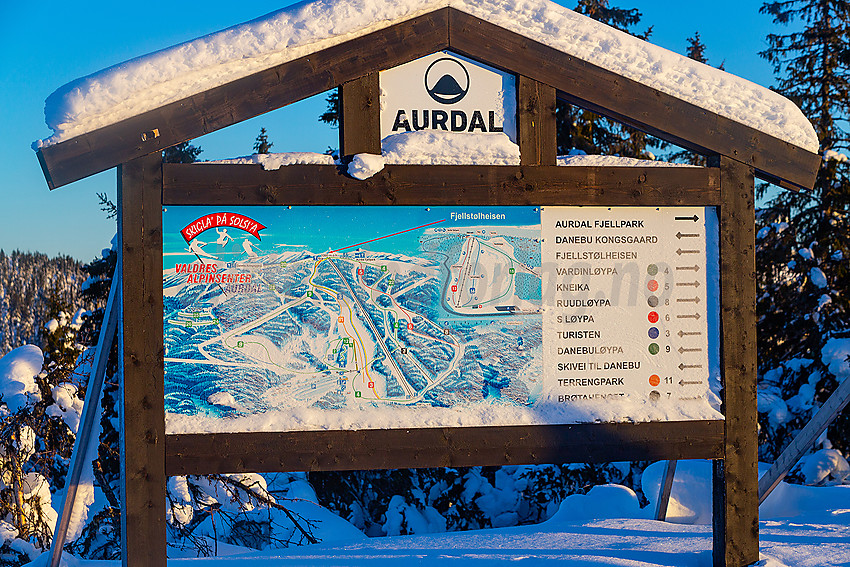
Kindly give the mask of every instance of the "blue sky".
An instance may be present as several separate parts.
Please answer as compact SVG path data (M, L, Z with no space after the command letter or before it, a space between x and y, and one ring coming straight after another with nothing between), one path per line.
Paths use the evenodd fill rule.
M99 255L115 233L115 223L100 212L96 193L103 192L115 199L116 173L114 169L51 192L47 188L30 142L51 135L43 120L44 98L63 84L117 63L260 16L290 3L238 3L209 0L202 2L170 2L152 0L142 5L99 0L80 2L49 0L23 3L17 0L0 0L0 219L0 247L7 252L16 249L69 255L86 262ZM683 54L687 37L699 29L711 64L725 60L726 70L768 87L773 82L771 67L756 55L765 47L765 35L776 30L768 17L757 14L762 1L675 2L640 0L611 0L614 5L641 9L644 24L655 26L650 41ZM316 121L325 106L320 96L195 140L204 150L201 159L215 159L249 154L260 127L266 126L276 151L319 151L337 145L337 132ZM574 7L574 0L561 0L562 5Z

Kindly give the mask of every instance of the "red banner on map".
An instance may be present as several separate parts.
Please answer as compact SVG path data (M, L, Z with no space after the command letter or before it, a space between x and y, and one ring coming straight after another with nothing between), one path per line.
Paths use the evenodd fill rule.
M224 213L212 213L199 218L180 231L187 243L205 231L212 228L235 228L248 232L260 240L259 231L267 227L250 218L236 213L222 212Z

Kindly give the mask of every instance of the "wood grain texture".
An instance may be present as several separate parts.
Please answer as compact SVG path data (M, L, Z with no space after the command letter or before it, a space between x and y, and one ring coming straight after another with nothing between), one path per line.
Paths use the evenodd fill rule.
M520 74L517 78L518 140L522 165L555 165L557 154L556 127L555 113L556 103L556 92L554 88Z
M123 566L166 567L165 474L164 365L163 360L162 241L161 193L162 179L161 157L158 152L122 165L119 169L119 233L121 237L123 336L123 371L120 439L123 507L121 511Z
M255 165L201 164L164 164L163 204L168 205L338 205L567 205L643 206L716 205L720 203L719 168L619 168L532 166L387 166L383 171L364 181L347 177L334 166L312 165L292 165L268 172Z
M721 359L723 412L725 416L725 446L723 463L715 464L713 493L714 505L714 565L719 566L744 566L758 561L758 502L756 372L756 311L754 181L752 168L724 157L720 159L722 204L720 210Z
M346 470L504 465L635 460L718 458L723 454L723 421L692 421L661 423L613 423L530 426L370 430L360 431L314 431L270 433L192 434L170 435L166 437L168 475L242 472Z
M390 68L442 49L450 49L483 62L554 87L564 99L697 152L724 155L751 166L760 177L788 186L811 188L821 160L818 155L581 60L454 9L443 8L436 11L197 94L106 127L39 150L39 159L49 186L55 188L142 156L242 121L336 87L382 69ZM160 136L141 141L142 133L158 130Z
M381 154L380 119L380 96L379 73L373 72L356 79L345 83L340 88L340 107L342 112L340 118L340 155L352 155L360 153Z

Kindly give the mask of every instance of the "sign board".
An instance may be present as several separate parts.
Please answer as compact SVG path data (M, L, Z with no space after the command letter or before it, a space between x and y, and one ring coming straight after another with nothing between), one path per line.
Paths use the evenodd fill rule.
M490 133L503 132L516 142L516 79L513 75L450 52L437 52L380 73L381 101L381 138L398 133L425 130L434 130L461 133Z
M671 401L680 406L705 400L709 389L710 367L716 371L718 290L717 286L716 219L713 211L695 207L637 208L581 207L545 207L542 215L543 261L555 270L556 276L544 319L544 339L548 339L544 355L546 380L553 386L558 402L628 398Z
M346 429L465 425L469 426L655 419L720 419L708 387L717 374L717 222L712 208L562 207L392 207L278 207L256 207L223 210L180 206L164 211L164 268L163 277L166 410L171 431Z

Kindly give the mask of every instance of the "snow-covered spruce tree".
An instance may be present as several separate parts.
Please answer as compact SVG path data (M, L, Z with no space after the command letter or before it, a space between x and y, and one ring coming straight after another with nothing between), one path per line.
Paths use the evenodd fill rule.
M839 377L850 376L850 363L844 359L850 344L850 304L848 259L850 255L850 183L846 153L850 142L847 118L850 107L850 2L843 0L792 0L764 3L760 12L772 16L776 24L790 25L794 32L767 35L768 48L760 54L773 64L777 79L776 90L799 105L817 131L823 159L813 191L783 191L771 196L757 217L758 313L760 457L772 461L834 389ZM846 411L828 430L829 441L847 454L850 449L850 416ZM760 186L760 196L766 197L768 189Z
M253 147L254 151L258 154L266 154L270 153L270 149L273 147L273 143L269 141L267 132L265 127L261 127L261 129L256 139Z
M653 158L646 146L652 144L658 146L663 145L642 132L616 122L589 111L559 100L556 107L557 153L561 155L577 153L615 155L627 157L644 158ZM609 5L608 0L578 0L575 11L627 33L646 40L651 34L651 26L642 32L633 31L641 22L641 12L636 9L626 9Z

